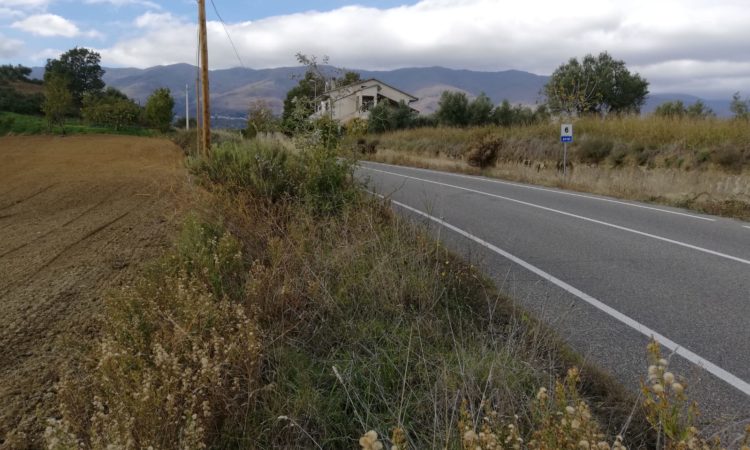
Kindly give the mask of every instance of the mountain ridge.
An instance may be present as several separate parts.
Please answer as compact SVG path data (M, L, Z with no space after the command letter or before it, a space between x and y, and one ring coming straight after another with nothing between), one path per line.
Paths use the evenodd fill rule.
M399 89L413 94L420 99L414 105L421 113L431 113L436 109L441 93L445 90L464 92L473 97L483 92L496 104L506 99L514 104L534 105L543 101L542 90L549 77L515 69L500 71L477 71L433 66L429 67L409 67L385 71L348 69L359 73L363 79L376 78ZM256 100L266 101L276 114L280 114L286 93L297 84L299 78L304 75L305 66L263 69L234 68L211 70L209 78L211 88L212 112L218 116L244 118L250 104ZM190 114L195 115L195 88L197 68L191 64L180 63L146 68L105 68L104 81L109 86L115 87L142 104L155 89L165 87L170 89L175 99L175 112L179 115L185 115L185 88L187 84ZM702 100L720 116L730 116L729 100L703 99L692 95L676 93L650 94L643 109L644 113L652 112L658 105L666 101L680 100L687 104ZM42 78L44 68L34 67L31 76ZM323 68L331 74L335 69L327 66Z

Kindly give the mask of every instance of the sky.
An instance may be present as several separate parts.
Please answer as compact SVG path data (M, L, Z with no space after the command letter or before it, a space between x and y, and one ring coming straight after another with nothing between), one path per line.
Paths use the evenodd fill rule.
M547 75L569 58L607 51L649 80L653 93L685 93L710 98L729 98L735 90L750 95L750 0L394 0L376 1L212 0L227 29L208 0L210 68L214 69L234 67L263 68L295 65L296 52L329 57L332 64L352 69L385 69L432 66L489 71L514 69ZM0 0L0 64L22 64L36 67L77 45L99 51L104 67L148 67L156 65L196 62L196 39L197 5L195 0ZM227 33L235 45L240 58L234 53Z

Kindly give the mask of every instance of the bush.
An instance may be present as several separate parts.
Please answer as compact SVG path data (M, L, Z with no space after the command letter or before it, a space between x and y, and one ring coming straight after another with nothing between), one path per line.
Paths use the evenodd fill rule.
M15 118L13 117L7 116L9 117L0 117L0 134L5 134L11 131L12 130L15 123Z
M173 111L175 103L170 91L168 88L161 88L156 90L148 97L144 110L144 115L146 122L149 126L162 132L166 132L170 130L173 120L174 115Z
M580 162L590 164L598 164L605 160L609 156L613 149L614 145L614 141L604 138L587 138L582 140L577 152Z
M371 140L362 137L357 139L355 146L356 151L361 154L375 154L377 151L377 147L379 144L379 140L375 139Z
M198 158L191 159L189 163L192 171L225 188L232 192L246 191L252 195L269 202L274 203L284 200L303 203L316 214L331 214L340 211L348 201L354 198L357 193L351 173L352 168L350 163L339 159L334 151L321 147L315 147L299 153L293 153L277 141L254 140L241 143L224 143L214 148L210 159Z
M224 428L244 418L251 405L252 394L259 384L260 345L257 328L248 310L232 293L241 292L245 274L240 243L218 227L189 221L180 238L177 252L149 269L146 275L132 287L126 288L107 302L103 327L103 339L84 375L71 370L58 386L62 415L60 420L52 419L45 433L48 449L92 448L206 448Z
M472 166L481 168L485 168L495 164L499 153L503 145L503 140L499 136L487 135L480 138L470 145L467 155L467 162Z
M747 159L745 152L736 146L730 145L724 145L715 150L712 155L712 161L720 166L724 169L736 173L741 172L744 165Z

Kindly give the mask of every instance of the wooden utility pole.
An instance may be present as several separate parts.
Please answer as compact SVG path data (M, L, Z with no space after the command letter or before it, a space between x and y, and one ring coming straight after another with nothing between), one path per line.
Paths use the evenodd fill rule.
M207 39L206 17L205 6L205 0L198 0L199 10L199 23L200 49L202 92L202 142L203 150L206 156L210 155L211 148L210 125L209 90L208 52Z

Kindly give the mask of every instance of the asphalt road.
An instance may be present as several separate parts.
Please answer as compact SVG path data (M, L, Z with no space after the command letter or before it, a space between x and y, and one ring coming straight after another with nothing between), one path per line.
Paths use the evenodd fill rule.
M738 426L750 419L750 223L704 215L685 210L485 178L365 162L357 169L357 176L368 181L369 189L391 199L394 209L427 224L449 248L472 259L523 307L547 322L582 355L610 372L635 391L646 372L645 348L650 336L655 336L671 359L671 368L688 378L689 394L699 402L705 421Z

